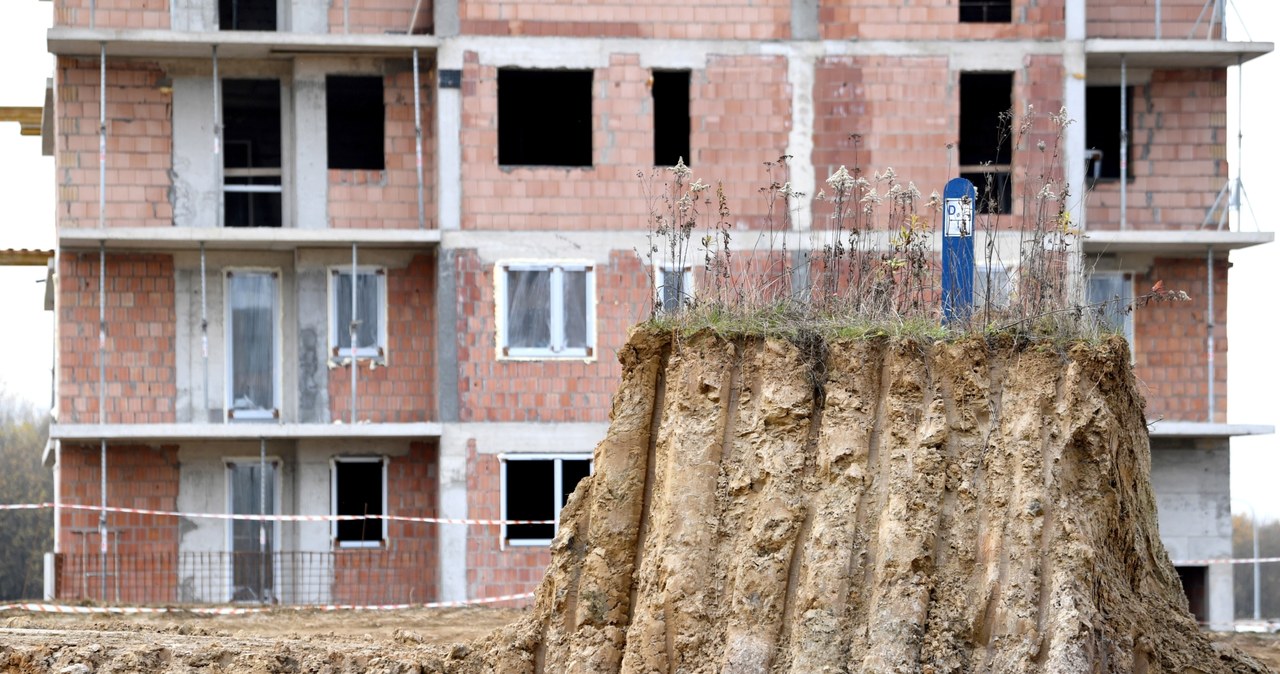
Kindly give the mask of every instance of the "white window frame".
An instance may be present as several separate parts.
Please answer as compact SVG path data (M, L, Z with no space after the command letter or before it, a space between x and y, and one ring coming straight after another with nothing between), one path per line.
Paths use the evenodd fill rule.
M384 517L379 520L381 527L380 539L376 541L338 541L338 520L331 520L330 533L331 540L335 548L381 548L388 542L388 521L384 516L388 514L388 456L335 456L330 459L330 478L331 490L330 513L338 516L338 463L381 463L381 506Z
M1131 302L1135 300L1137 295L1135 291L1136 276L1132 271L1116 270L1108 270L1106 271L1094 271L1089 273L1086 279L1086 284L1094 277L1120 277L1128 286L1129 294L1128 298ZM1124 314L1122 331L1129 344L1131 358L1136 358L1135 331L1135 311L1131 310ZM1090 304L1092 304L1092 298L1086 298Z
M224 422L280 420L281 416L283 383L283 303L282 284L283 274L279 268L254 267L235 267L223 269L224 339L225 348L224 385ZM261 410L233 410L233 380L234 342L232 332L232 300L230 288L232 275L256 273L271 274L275 280L275 314L273 324L273 409L269 411Z
M978 308L985 308L985 297L979 291L979 279L983 279L984 283L990 280L990 271L997 270L1004 270L1007 281L1006 295L1003 302L993 303L991 309L1007 309L1011 306L1014 294L1017 290L1018 270L1017 265L1006 265L994 261L989 265L983 262L975 264L974 270L973 293L973 307Z
M594 458L592 452L579 453L504 453L498 455L500 466L499 484L500 488L500 519L505 523L500 526L500 548L548 546L559 531L560 514L563 507L560 496L563 490L562 460L588 461L589 471L587 476L594 475ZM509 461L548 461L554 461L552 493L554 504L553 538L543 539L508 539L508 528L505 522L508 518L507 511L507 466Z
M691 302L695 295L694 277L692 265L680 265L672 263L654 262L655 307L659 313L666 313L664 293L665 291L666 273L683 271L683 297L680 298L681 308Z
M227 514L232 514L233 504L232 464L261 465L264 457L247 455L223 457L224 473L224 509ZM234 595L234 519L227 518L225 530L225 549L228 554L224 595L228 603L253 603L251 602L231 602ZM272 520L272 571L276 586L272 588L273 596L277 598L281 595L281 589L278 585L282 578L282 569L280 549L282 531L281 520ZM279 456L269 455L264 458L266 464L274 467L272 510L274 515L281 515L283 476L283 463Z
M377 345L373 347L360 347L355 349L354 358L359 359L385 359L387 351L387 307L387 274L385 266L357 265L356 270L357 275L371 274L376 277L378 312ZM329 355L335 358L349 358L353 356L351 347L343 348L338 347L340 331L349 331L350 327L337 325L338 315L338 280L341 275L351 276L351 266L331 266L328 278L328 296L329 318L328 323ZM353 293L358 283L353 283Z
M572 260L539 261L513 260L495 263L495 313L497 356L498 360L528 360L573 359L589 361L595 360L597 341L597 308L595 262ZM550 346L546 348L512 348L508 346L508 315L507 296L508 274L513 271L551 271L550 284L550 303L551 321ZM585 271L586 316L587 346L583 348L568 348L564 346L563 271Z

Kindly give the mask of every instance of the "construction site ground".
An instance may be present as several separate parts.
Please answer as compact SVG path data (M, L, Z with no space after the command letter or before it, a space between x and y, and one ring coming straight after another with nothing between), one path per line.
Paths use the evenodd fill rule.
M423 646L450 644L479 637L524 615L523 609L476 607L379 611L328 611L279 609L269 613L217 616L190 614L138 615L74 615L16 612L0 615L0 644L25 652L102 648L143 659L163 653L197 666L203 661L213 665L233 653L266 655L286 644L295 651L369 653L371 661L379 653L390 655ZM1280 634L1214 633L1214 640L1239 647L1276 671L1280 671Z

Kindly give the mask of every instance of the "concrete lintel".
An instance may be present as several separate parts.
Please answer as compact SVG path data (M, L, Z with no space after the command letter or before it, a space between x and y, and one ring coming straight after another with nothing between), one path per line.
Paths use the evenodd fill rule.
M769 40L699 40L620 38L577 38L558 36L509 37L505 36L459 36L442 41L441 52L446 55L475 51L482 64L500 67L557 67L600 68L608 66L610 54L623 53L639 55L642 66L652 68L703 68L709 55L739 55L788 56L800 50L815 57L859 55L921 56L945 56L961 64L997 62L1003 67L1019 64L1025 54L1061 54L1063 49L1062 43L1036 40L985 41L952 40L948 41L884 40L859 41L781 42ZM442 63L449 58L442 56Z
M287 423L281 424L262 423L226 424L211 423L109 424L53 424L50 428L50 438L67 442L96 441L103 439L114 441L246 440L263 438L270 439L308 439L420 438L441 436L441 424L433 422L414 423L322 424Z
M538 454L591 451L607 434L609 423L599 422L560 423L448 423L443 425L445 435L456 440L475 439L477 454L532 453Z
M1209 68L1219 68L1232 66L1260 57L1274 50L1274 42L1244 42L1197 39L1105 39L1095 38L1084 41L1089 67L1118 67L1123 56L1127 67L1160 69Z
M1226 251L1240 249L1272 242L1275 236L1274 232L1248 232L1205 230L1091 230L1087 233L1084 243L1085 253L1141 253L1179 255L1202 255L1211 247L1218 251Z
M1261 435L1269 435L1275 432L1274 426L1253 424L1235 424L1200 422L1159 420L1150 423L1149 436L1171 438L1177 437L1186 438L1226 438L1238 436Z
M428 247L440 243L439 230L395 229L313 229L279 228L155 227L63 229L58 232L60 249L95 248L104 240L108 249L150 249L171 250L198 249L202 242L209 249L236 249L246 247L263 250L289 251L307 247L358 245L376 247Z
M145 29L100 29L53 27L47 33L49 51L57 55L98 57L100 42L107 42L107 56L151 58L180 57L208 58L213 44L218 45L220 57L229 59L252 58L287 58L301 54L329 54L340 53L357 54L406 55L413 49L436 49L440 43L440 38L428 35L380 34L337 34L242 31L191 32Z

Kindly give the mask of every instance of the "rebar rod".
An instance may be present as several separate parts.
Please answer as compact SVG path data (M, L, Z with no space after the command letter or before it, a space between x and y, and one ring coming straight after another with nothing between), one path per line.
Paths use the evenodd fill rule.
M356 344L357 346L357 283L358 279L357 266L357 244L352 243L352 252L351 281L350 287L351 293L351 319L349 325L350 342L349 342L351 390L350 395L350 424L357 424L357 408L358 366Z
M1128 139L1129 133L1127 117L1128 112L1127 91L1127 68L1125 55L1121 55L1120 84L1120 126L1121 130L1120 139L1120 222L1119 227L1122 231L1127 228L1127 217Z
M209 408L209 347L207 309L206 251L204 242L200 243L200 285L201 307L201 341L203 365L203 405L200 422L207 421Z
M1215 272L1214 255L1213 247L1209 245L1207 253L1207 288L1206 292L1207 302L1206 322L1207 338L1207 423L1213 423L1215 419L1215 321L1215 281L1214 276Z

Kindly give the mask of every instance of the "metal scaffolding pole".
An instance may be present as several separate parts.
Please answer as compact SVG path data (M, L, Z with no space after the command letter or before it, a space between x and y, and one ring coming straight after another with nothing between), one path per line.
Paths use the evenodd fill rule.
M418 224L420 230L425 228L424 174L423 165L423 135L421 117L421 110L419 68L419 51L415 48L413 52L413 81L415 132L416 136L415 148L416 154L417 189ZM415 6L415 15L417 10Z
M100 74L99 131L99 220L98 225L100 229L105 228L105 195L106 173L106 136L107 132L106 119L106 44L104 40L100 45Z
M99 425L105 426L107 419L105 407L106 393L106 369L105 358L106 354L105 267L105 241L100 241L99 256L99 381L98 389L99 405ZM100 555L100 578L103 602L108 601L106 564L108 549L107 497L108 493L107 472L107 442L104 436L100 441L100 494L102 510L99 515Z
M1215 312L1215 267L1213 247L1209 245L1207 255L1207 312L1206 317L1207 339L1207 422L1213 423L1215 416Z
M358 282L357 259L357 244L352 243L351 290L351 319L349 325L349 333L350 337L349 346L351 374L350 415L350 424L357 424L357 391L358 384L357 335L358 324L357 313L357 288Z
M201 341L203 365L203 410L202 415L207 419L209 407L209 352L207 304L206 258L205 243L200 242L200 284L201 306Z
M1121 54L1120 85L1120 127L1121 131L1120 144L1120 220L1119 227L1122 231L1127 228L1127 221L1128 143L1129 130L1127 120L1127 69L1125 56Z
M265 438L260 438L260 464L259 481L260 485L258 514L264 518L258 520L259 528L259 543L260 553L259 557L258 598L260 602L267 603L266 592L266 571L268 562L267 535L267 523L265 519L267 494L267 474L266 445Z
M212 52L213 126L214 137L213 148L214 174L217 178L216 182L221 190L225 181L223 173L224 169L221 153L222 149L222 132L221 86L219 74L219 62L217 50L217 45L212 45ZM217 201L215 220L215 226L222 226L224 222L224 198L219 197Z

